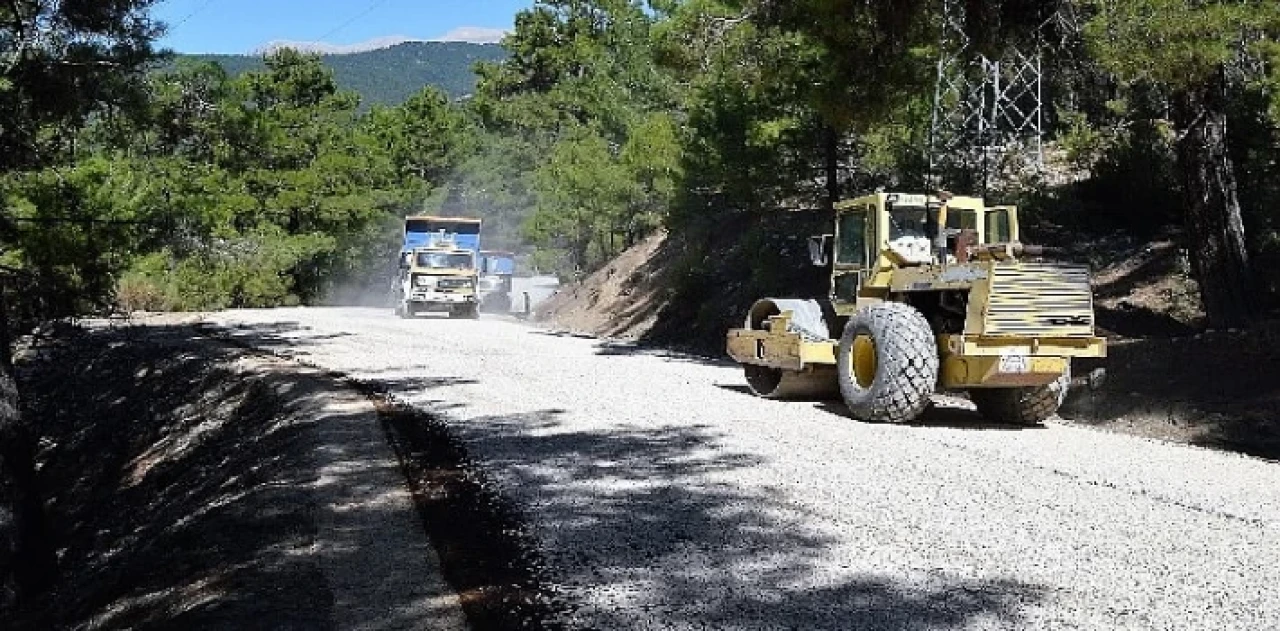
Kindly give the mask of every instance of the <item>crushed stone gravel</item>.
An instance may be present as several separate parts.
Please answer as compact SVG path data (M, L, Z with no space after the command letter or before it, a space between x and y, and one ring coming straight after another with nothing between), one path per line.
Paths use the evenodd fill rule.
M207 320L242 342L368 382L445 421L500 492L522 509L558 592L575 607L567 626L606 629L1201 628L1256 629L1280 626L1280 466L1274 462L1052 423L1035 429L990 427L961 405L943 401L918 424L902 426L855 423L834 404L758 400L747 393L740 369L733 364L550 332L500 320L396 319L388 309L299 308L217 313Z

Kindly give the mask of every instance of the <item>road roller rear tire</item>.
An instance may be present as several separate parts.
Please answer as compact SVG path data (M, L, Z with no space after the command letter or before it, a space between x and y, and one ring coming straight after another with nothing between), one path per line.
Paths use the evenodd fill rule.
M1037 426L1053 416L1064 402L1071 384L1071 373L1069 365L1063 375L1053 382L1042 386L1007 388L974 388L969 391L969 398L983 417L993 422L1029 426Z

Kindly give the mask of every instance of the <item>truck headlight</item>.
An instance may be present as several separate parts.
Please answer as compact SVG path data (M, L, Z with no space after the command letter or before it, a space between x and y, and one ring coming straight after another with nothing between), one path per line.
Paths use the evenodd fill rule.
M435 280L432 276L420 275L415 277L415 286L426 288L435 286Z

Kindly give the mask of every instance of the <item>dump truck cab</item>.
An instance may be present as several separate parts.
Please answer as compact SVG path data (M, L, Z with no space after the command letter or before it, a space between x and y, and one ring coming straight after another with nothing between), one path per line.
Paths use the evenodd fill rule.
M480 252L480 274L478 282L478 288L480 308L486 312L508 313L511 309L511 297L515 267L515 256L513 252L486 250Z
M422 217L407 217L404 245L400 254L399 269L397 311L402 317L412 317L422 312L443 311L452 316L479 317L478 263L480 220L465 218Z
M779 398L840 392L856 418L887 421L911 420L924 409L928 394L936 390L967 391L983 413L998 420L1036 423L1057 410L1069 382L1071 358L1105 356L1105 341L1094 334L1092 291L1087 268L1037 260L1046 250L1021 244L1016 206L986 206L982 198L898 193L875 193L837 204L834 232L810 239L812 262L831 269L830 293L826 300L764 298L753 305L742 328L727 333L728 353L746 368L748 384L760 396Z

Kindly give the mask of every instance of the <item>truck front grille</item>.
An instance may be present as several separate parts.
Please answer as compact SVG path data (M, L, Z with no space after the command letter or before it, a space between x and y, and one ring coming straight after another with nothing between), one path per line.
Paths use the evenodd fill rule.
M469 288L471 285L471 279L467 278L442 278L437 281L437 287L446 290L453 290Z

